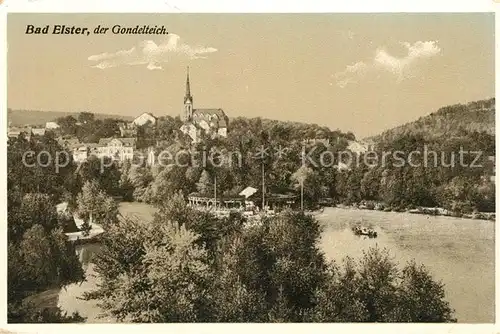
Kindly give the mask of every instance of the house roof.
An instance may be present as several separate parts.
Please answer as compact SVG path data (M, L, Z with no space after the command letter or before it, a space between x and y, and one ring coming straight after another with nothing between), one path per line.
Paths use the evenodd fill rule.
M41 135L43 136L45 134L46 130L45 128L33 128L32 131L33 134L37 135Z
M9 127L8 130L10 132L31 132L32 128L30 127Z
M205 108L201 109L194 109L193 111L193 115L196 115L206 120L210 117L208 116L216 115L218 119L219 127L227 127L228 118L227 117L223 110L219 108Z
M257 192L257 189L252 187L247 187L238 194L241 196L245 196L245 198L247 198L251 196Z
M49 121L48 123L47 121L45 126L48 127L48 126L53 127L60 127L58 123L53 121Z
M130 124L132 124L128 126L135 126L144 124L148 122L155 123L157 122L158 118L150 113L148 112L144 112L133 120Z
M108 144L113 138L100 138L99 141L99 145L103 146Z
M119 138L125 146L131 146L135 145L136 141L136 138Z
M87 147L86 144L82 143L79 143L75 144L67 145L67 148L74 150L77 149L84 147Z
M136 141L136 139L134 138L101 138L99 141L99 145L102 146L107 146L111 141L116 140L120 141L124 146L134 146Z
M143 113L139 115L139 116L134 119L136 119L144 115L148 115L154 118L154 119L158 119L157 117L152 114L148 112L143 112Z
M8 137L20 137L18 136L22 133L25 133L27 138L31 138L30 137L33 133L31 128L29 127L21 127L23 128L15 127L9 127L8 130L8 134L7 132Z
M78 138L68 138L66 139L62 138L58 138L57 140L59 144L59 145L64 146L72 147L73 146L80 144L80 142Z

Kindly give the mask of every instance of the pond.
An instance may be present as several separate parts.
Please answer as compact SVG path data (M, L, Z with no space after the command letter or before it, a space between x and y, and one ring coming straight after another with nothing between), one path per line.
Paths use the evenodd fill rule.
M403 265L410 260L414 260L419 264L424 264L430 271L435 279L441 280L445 284L446 298L455 310L458 321L462 323L487 323L494 322L494 305L495 295L494 280L495 276L494 265L494 222L446 217L440 217L411 214L348 209L326 208L323 213L316 215L324 227L320 247L329 260L341 261L346 255L357 259L370 247L387 248L394 260ZM73 284L60 291L58 305L66 312L79 311L81 315L87 317L87 322L112 322L112 319L98 318L100 311L95 302L89 302L78 299L84 292L92 290L97 283L90 260L98 249L97 244L88 244L78 248L78 253L86 271L88 280L80 284ZM150 205L139 203L121 203L120 212L124 215L131 215L147 221L151 220L155 211ZM359 223L378 231L378 238L370 239L354 235L350 228Z
M445 285L446 298L455 310L458 323L494 323L495 279L495 269L494 222L437 216L349 209L328 208L321 214L317 215L318 220L323 223L324 228L320 246L328 259L340 261L346 256L357 258L361 257L364 251L371 247L386 248L394 259L402 265L411 260L415 260L419 264L424 264L430 271L434 278L442 281ZM376 229L379 237L371 239L354 235L350 228L357 224L361 224Z

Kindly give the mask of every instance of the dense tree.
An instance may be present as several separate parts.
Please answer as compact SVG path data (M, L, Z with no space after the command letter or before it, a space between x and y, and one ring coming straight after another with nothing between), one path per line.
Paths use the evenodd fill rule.
M72 162L71 155L64 150L52 137L41 137L43 138L27 140L21 136L18 138L9 140L7 155L7 185L9 189L16 189L22 193L35 192L44 193L57 199L63 194L68 182L75 168Z
M290 178L293 183L293 187L295 188L297 192L303 191L304 202L306 207L314 207L318 203L320 199L328 196L328 187L324 185L320 176L319 173L316 172L311 168L304 165L293 174L292 174Z
M58 219L55 204L47 194L35 193L28 193L10 206L8 215L9 219L9 224L8 228L10 240L19 240L25 232L35 225L40 225L47 233L58 227Z
M311 315L314 320L320 322L456 322L449 304L445 299L443 284L434 280L424 266L418 266L413 262L408 263L400 270L395 262L389 256L387 250L381 250L377 248L371 248L358 262L350 258L345 258L342 268L334 263L329 266L327 282L323 288L318 290L316 294L318 304Z
M134 192L134 187L133 183L132 183L129 175L132 168L131 163L128 159L122 164L120 172L119 191L119 193L122 197L124 201L132 201L134 198L133 194Z
M56 213L56 203L63 200L71 186L68 182L72 177L74 169L71 159L65 161L64 151L50 135L27 140L21 136L17 139L10 139L8 147L8 180L7 184L8 224L8 322L59 322L80 321L78 316L64 316L57 308L41 310L26 302L26 298L43 290L63 285L83 279L83 272L74 248L68 241L63 229L67 227L63 219Z
M205 196L213 196L214 183L213 179L210 175L207 170L203 170L199 179L197 183L196 184L197 191L200 195Z
M96 182L86 182L83 187L81 193L78 194L77 201L77 209L76 211L79 217L84 220L87 224L85 227L87 230L91 228L88 224L91 221L102 226L106 229L116 223L118 219L118 207L116 201L102 190Z
M91 143L97 143L102 138L116 137L120 136L120 125L123 121L116 118L110 118L100 119L96 118L95 114L88 112L81 112L76 118L72 116L61 117L56 120L60 127L57 131L64 136L77 137L80 142Z
M79 166L77 177L82 185L88 182L96 182L108 195L120 195L120 181L121 177L119 168L117 162L108 157L99 158L95 156L91 156Z
M189 186L186 177L186 167L180 167L175 165L171 165L160 172L151 184L148 190L147 201L156 205L160 205L169 200L176 192L181 191L186 196L190 192L191 186Z
M24 303L8 304L8 312L7 319L8 323L75 323L84 322L85 319L75 312L71 315L64 313L58 308L45 308L41 309L29 302L22 302Z
M308 321L331 322L362 322L367 321L390 322L398 321L433 322L453 322L453 312L445 300L443 285L433 280L425 268L410 264L400 270L385 251L371 248L358 263L347 258L343 267L327 264L317 246L321 230L315 219L302 213L287 212L251 227L240 225L225 231L222 227L230 225L230 221L213 217L208 213L198 216L188 208L182 208L182 195L172 199L177 203L171 205L159 214L152 225L125 219L112 226L103 240L103 251L96 260L96 269L104 281L94 292L87 295L88 299L96 299L106 313L122 320L137 322L297 322ZM177 223L178 218L188 219L182 224Z
M129 171L128 178L133 188L133 196L134 200L139 201L146 201L147 199L146 192L150 184L153 180L153 176L150 170L144 167L132 166Z
M78 116L78 121L83 124L89 124L95 121L95 116L93 113L87 112L81 112Z
M62 117L55 119L56 123L60 126L60 131L62 135L76 136L77 130L77 124L76 124L78 121L75 117L71 116L64 116L66 117Z
M464 132L482 132L491 135L495 133L495 98L487 100L472 102L467 105L461 104L446 106L427 116L422 117L416 121L408 123L387 131L378 136L371 138L376 142L381 140L386 141L390 141L394 138L406 134L412 135L417 134L421 134L426 138L430 138L443 136L452 137L456 135L461 136Z

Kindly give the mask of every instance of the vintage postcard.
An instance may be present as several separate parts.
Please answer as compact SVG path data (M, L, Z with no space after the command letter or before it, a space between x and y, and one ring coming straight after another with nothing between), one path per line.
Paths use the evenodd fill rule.
M58 323L419 323L495 324L495 13L421 13L320 13L268 14L13 13L7 14L7 193L7 324Z

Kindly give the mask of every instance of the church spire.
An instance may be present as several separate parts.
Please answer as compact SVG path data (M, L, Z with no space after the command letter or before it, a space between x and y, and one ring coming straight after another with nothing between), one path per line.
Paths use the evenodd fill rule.
M187 67L186 88L186 90L184 100L184 119L189 122L192 118L193 110L193 98L191 95L190 89L189 72L189 67Z
M185 103L189 100L192 104L192 100L193 100L191 95L190 88L189 71L189 65L187 68L186 88L184 100L184 104Z

